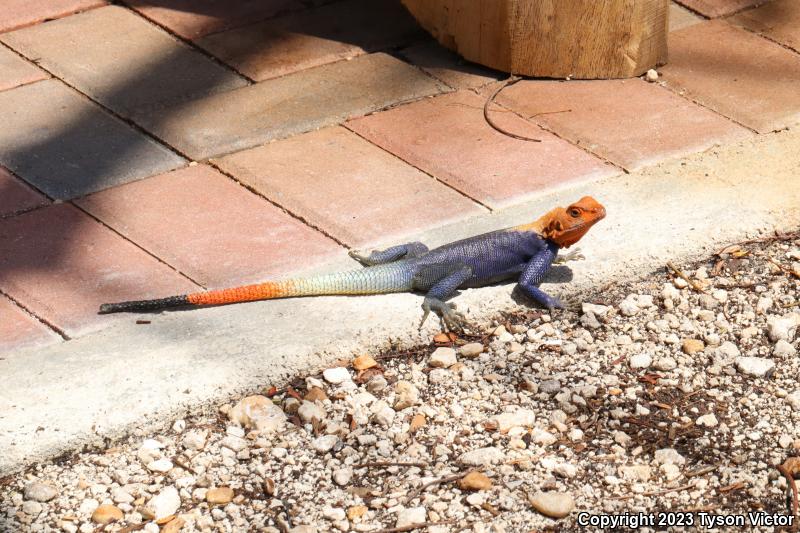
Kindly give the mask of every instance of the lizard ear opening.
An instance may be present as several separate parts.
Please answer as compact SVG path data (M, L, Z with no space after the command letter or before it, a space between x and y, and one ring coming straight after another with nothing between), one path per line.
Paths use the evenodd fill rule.
M548 225L544 232L546 238L553 240L557 236L563 231L563 226L562 222L558 219L553 219Z

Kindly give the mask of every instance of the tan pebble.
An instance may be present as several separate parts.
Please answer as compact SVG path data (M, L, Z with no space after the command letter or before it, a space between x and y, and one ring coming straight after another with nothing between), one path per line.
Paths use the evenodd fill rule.
M416 414L412 419L410 425L410 432L415 432L426 424L426 417L422 414Z
M234 495L234 491L229 487L219 487L217 488L209 489L206 494L206 501L211 504L227 504L233 499Z
M318 387L312 387L306 394L304 398L307 401L311 401L311 402L319 400L320 401L327 399L328 397L324 390Z
M365 515L368 509L365 505L356 505L348 508L346 513L348 519L352 521L356 519L360 518Z
M436 334L433 338L434 343L440 344L449 343L451 342L451 337L446 333L438 333L440 334Z
M85 477L81 475L77 484L77 488L83 490L87 489L90 485L87 481Z
M182 517L176 517L161 527L160 533L178 533L185 524L186 522Z
M463 490L471 490L475 491L482 490L489 490L492 486L492 482L486 475L480 472L472 471L458 481L459 488Z
M617 388L612 388L608 389L609 396L610 395L614 396L619 395L623 392L621 389Z
M96 523L105 525L115 521L120 521L123 517L123 512L114 505L106 504L96 508L91 517L91 520Z
M356 357L353 361L353 368L357 370L365 370L374 367L378 365L377 361L370 355L361 355L363 356Z
M529 496L529 502L535 510L544 515L553 518L562 518L567 516L575 507L575 501L569 493L551 492L541 492L536 494Z
M270 497L275 495L275 483L272 479L267 477L264 481L263 488L264 486L264 492L267 496L271 496Z
M463 370L466 366L464 363L458 362L449 367L449 370L453 372L459 372Z
M177 517L175 516L177 515L171 514L156 520L156 524L159 525L164 525L172 521Z
M701 351L706 347L703 341L696 339L687 338L683 340L682 347L685 354L692 355Z

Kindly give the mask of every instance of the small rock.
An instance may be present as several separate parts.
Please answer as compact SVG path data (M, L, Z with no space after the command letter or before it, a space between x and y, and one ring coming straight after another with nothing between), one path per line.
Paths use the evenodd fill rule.
M539 392L549 394L553 394L559 392L561 388L561 383L555 379L551 379L542 381L539 385Z
M21 507L22 512L32 517L37 517L42 512L43 508L42 504L36 501L28 500L29 501L24 501Z
M656 82L658 80L659 76L658 72L654 69L650 69L646 72L645 76L645 80L652 83L652 82Z
M172 430L176 433L181 433L185 430L186 424L185 420L181 419L179 419L174 422L172 426Z
M298 409L297 413L300 419L305 423L310 423L315 419L322 421L326 419L326 412L323 407L311 401L303 401Z
M360 371L372 368L378 365L377 361L369 354L356 357L353 361L353 368Z
M426 418L423 414L419 414L419 413L414 415L410 423L409 431L412 433L416 432L417 430L426 425Z
M535 421L535 412L529 409L518 409L517 411L511 412L506 412L495 416L491 419L497 426L498 431L504 434L515 427L532 427Z
M639 307L630 296L619 303L618 307L622 315L627 316L633 316L640 312L640 308Z
M155 520L160 520L171 515L175 514L180 506L181 502L180 496L177 489L171 486L167 486L149 501L145 509Z
M351 521L358 519L364 516L368 510L367 506L361 505L356 505L351 507L347 511L347 518Z
M123 512L114 505L107 504L98 506L92 514L91 519L93 522L104 525L116 521L122 520L123 516Z
M503 451L495 447L485 447L472 450L461 455L458 460L462 464L469 466L486 466L499 463L504 460L505 454Z
M459 352L463 357L472 359L483 353L484 347L482 343L475 342L473 343L469 343L464 345L460 348Z
M179 533L183 527L186 523L185 519L179 516L177 516L162 526L159 533Z
M253 428L263 433L278 431L283 428L286 422L286 416L282 409L276 405L267 397L260 395L255 395L244 398L235 406L230 410L229 415L230 420L246 428Z
M24 491L24 495L25 499L40 502L46 502L51 500L58 495L58 491L53 487L44 483L34 482L26 485Z
M792 341L800 321L800 314L796 313L791 313L781 317L772 316L767 319L767 335L772 342L776 342L780 340Z
M111 493L112 499L115 503L130 503L134 501L134 497L123 487L118 487L113 489Z
M775 344L773 351L773 355L780 357L791 357L795 355L797 351L795 347L790 343L783 339L779 339Z
M419 404L419 392L416 386L414 386L410 381L400 380L395 385L396 398L393 409L400 410Z
M313 449L321 453L325 453L331 450L335 446L338 441L338 436L334 435L324 435L312 440L311 444Z
M333 479L336 484L342 486L346 486L350 482L352 478L354 473L351 468L342 468L335 471L333 475Z
M146 465L149 470L155 472L163 473L167 472L173 468L173 463L166 458L162 458L151 462Z
M759 314L766 314L768 310L772 307L774 302L772 298L763 296L758 299L756 306L756 312Z
M718 421L716 417L713 413L708 413L710 414L703 415L697 418L696 423L698 426L713 427L718 426Z
M351 377L349 372L346 368L342 367L333 367L335 368L330 368L323 371L323 378L330 383L335 384L340 384L346 381L351 381Z
M763 377L771 374L775 367L774 361L760 357L745 356L736 358L735 365L739 371L744 374L756 377Z
M329 507L324 507L322 510L323 517L331 521L337 521L344 520L346 517L345 509Z
M797 390L792 393L786 396L786 402L791 406L794 411L800 412L800 390Z
M575 503L573 498L570 493L552 492L539 492L529 497L529 502L535 510L544 515L553 518L563 518L570 514L575 507Z
M311 387L308 391L304 397L304 400L311 402L319 401L323 401L329 398L323 389L318 387Z
M232 488L228 487L220 487L209 489L206 493L206 501L210 504L226 504L232 501L234 497L234 492Z
M429 361L429 365L434 368L447 368L457 363L456 352L453 348L445 347L438 347L431 355Z
M371 393L375 394L384 390L388 385L387 380L381 375L377 375L370 378L366 385L367 390Z
M460 489L473 491L486 490L490 489L492 485L491 479L482 473L473 471L461 478L458 483Z
M670 448L655 450L654 457L654 463L665 465L669 464L680 465L684 465L687 460L674 449Z
M640 353L635 355L630 358L629 363L630 367L634 369L642 369L647 368L651 365L652 361L652 356L646 353Z
M182 439L182 443L185 448L192 450L196 450L200 451L204 449L208 433L207 429L201 430L194 429L186 433Z
M643 482L648 482L651 476L652 468L647 465L632 465L628 466L620 466L620 473L624 479Z
M657 370L664 371L669 371L674 370L677 366L677 361L673 358L669 356L665 356L660 358L655 361L654 366Z
M426 521L427 513L425 507L421 507L405 508L400 510L397 515L396 527L400 528L423 523Z
M702 351L706 347L703 341L696 339L688 338L683 340L682 344L682 348L683 352L689 355L693 355L698 352Z
M240 437L229 435L224 438L220 441L220 445L236 452L242 451L248 447L248 444L246 440Z

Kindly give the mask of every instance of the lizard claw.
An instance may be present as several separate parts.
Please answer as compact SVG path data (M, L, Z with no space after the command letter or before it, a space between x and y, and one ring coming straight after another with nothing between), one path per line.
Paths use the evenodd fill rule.
M360 263L365 266L369 266L370 264L369 258L370 254L369 253L365 253L359 250L352 249L348 251L348 255L352 258Z
M423 311L423 316L420 325L420 329L432 310L440 317L442 326L445 332L462 330L467 323L465 315L455 310L455 304L447 303L437 299L425 297L422 305Z
M564 264L569 261L582 260L586 257L582 254L581 249L577 247L564 254L557 256L554 262L556 264Z

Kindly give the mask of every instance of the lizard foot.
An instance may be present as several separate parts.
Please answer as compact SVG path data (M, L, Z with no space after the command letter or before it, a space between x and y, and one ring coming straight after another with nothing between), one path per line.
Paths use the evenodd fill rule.
M581 260L585 259L585 257L581 252L580 248L574 248L574 249L564 254L558 255L554 261L555 264L564 264L570 261Z
M447 332L453 330L462 330L466 324L466 317L461 313L455 310L455 304L449 303L433 298L425 297L422 305L423 311L423 316L420 325L420 329L432 310L440 317L444 331Z
M368 266L373 265L369 258L372 252L364 252L357 250L352 249L348 253L349 256L363 265Z

